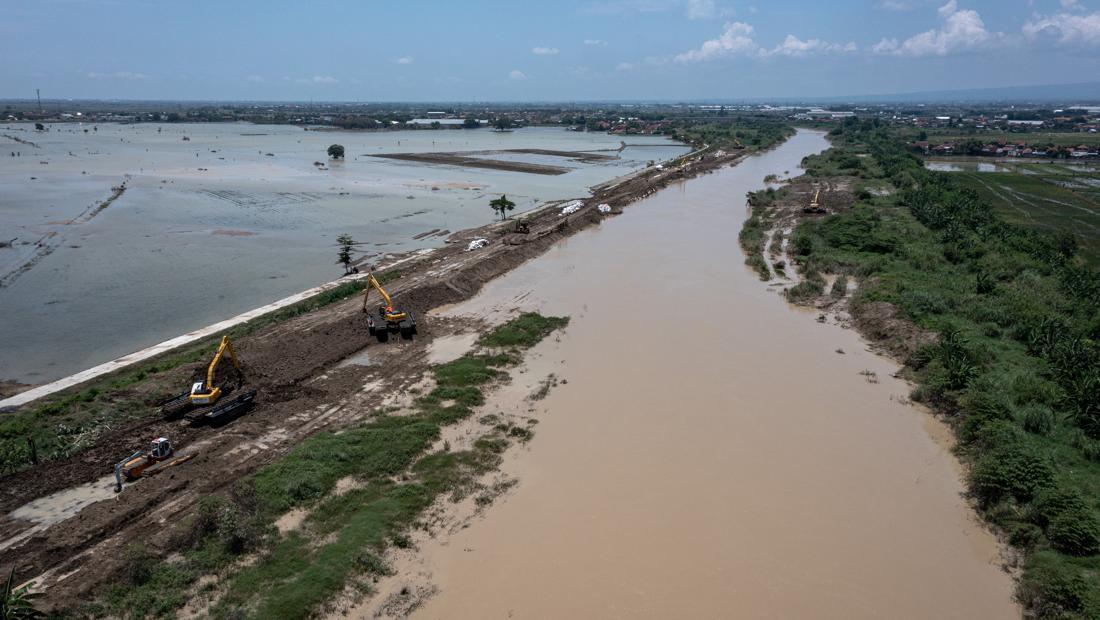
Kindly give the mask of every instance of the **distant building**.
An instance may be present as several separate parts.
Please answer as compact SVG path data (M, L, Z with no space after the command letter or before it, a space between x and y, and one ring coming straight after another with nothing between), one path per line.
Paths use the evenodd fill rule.
M426 113L427 119L443 119L447 116L446 112L440 111L430 111Z

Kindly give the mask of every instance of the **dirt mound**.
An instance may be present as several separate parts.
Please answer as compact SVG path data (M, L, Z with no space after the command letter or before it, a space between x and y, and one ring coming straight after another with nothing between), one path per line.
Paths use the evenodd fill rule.
M854 324L861 334L887 351L896 359L904 363L919 347L936 342L936 333L921 328L906 317L897 306L887 302L875 301L851 304L850 311L854 320Z

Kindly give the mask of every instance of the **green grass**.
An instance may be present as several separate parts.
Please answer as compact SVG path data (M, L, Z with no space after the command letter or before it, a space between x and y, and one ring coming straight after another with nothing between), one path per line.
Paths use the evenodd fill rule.
M568 319L560 317L545 317L536 313L527 312L492 331L478 340L480 345L490 347L522 347L526 348L532 346L554 331L562 327L567 323Z
M1100 134L1094 134L1079 132L1026 132L980 131L975 133L953 132L941 132L929 133L927 141L932 145L936 145L946 142L956 142L969 139L978 139L985 142L1002 141L1014 144L1022 141L1030 145L1044 145L1052 144L1058 146L1100 145ZM909 139L916 139L911 135Z
M521 353L568 323L568 319L527 313L492 330L479 341L494 353L474 352L432 369L437 387L416 399L413 414L399 416L378 412L371 421L341 432L320 433L301 443L282 459L261 469L245 483L241 510L224 508L201 510L197 520L210 526L190 528L204 533L199 542L187 545L179 562L162 561L150 570L151 578L109 590L96 608L131 617L167 614L184 604L184 595L202 574L222 574L223 593L211 610L213 617L306 618L347 586L355 577L386 572L379 558L387 546L408 539L403 534L436 498L447 493L460 496L472 489L475 477L496 466L510 438L525 441L530 435L506 426L465 451L425 454L445 426L470 416L485 400L485 388L508 377L507 369L521 363ZM271 532L271 524L288 510L301 507L311 510L301 529L280 536ZM259 547L259 560L245 566L236 566L225 540L259 541L230 547L239 553ZM331 495L338 481L349 476L365 486L339 495ZM234 515L230 520L221 516L228 511Z
M844 273L859 280L860 286L851 307L857 318L870 302L889 302L917 325L940 335L938 343L916 350L907 361L907 371L918 384L912 396L947 416L959 438L959 455L969 464L968 487L984 518L999 528L1026 559L1018 587L1019 599L1038 617L1100 618L1100 389L1100 277L1063 237L1012 224L959 174L924 171L919 160L904 153L900 139L888 130L852 123L833 136L838 149L871 155L880 174L900 190L889 197L865 197L849 212L802 223L795 232L795 252L804 272ZM1042 183L1030 186L1036 195L1049 196L1053 190ZM1013 177L1008 183L1032 183Z
M1079 173L1055 164L1037 164L1032 166L1018 166L1023 170L1028 170L1028 174L1012 172L965 172L949 173L959 177L959 183L964 187L972 189L996 209L1006 221L1041 230L1072 235L1080 246L1080 253L1093 267L1100 266L1100 173ZM1084 179L1097 183L1096 188L1074 181ZM1071 189L1059 184L1069 184Z
M749 193L747 199L751 209L749 218L745 221L739 234L739 242L746 255L745 263L754 270L762 281L768 281L771 276L767 261L763 255L767 231L772 225L774 218L774 211L771 207L790 191L786 186L778 189L769 187L763 190Z

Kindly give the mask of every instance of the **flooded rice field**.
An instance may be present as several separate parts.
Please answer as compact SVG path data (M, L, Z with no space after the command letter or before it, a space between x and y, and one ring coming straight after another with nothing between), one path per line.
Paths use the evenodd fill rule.
M1018 618L1010 576L1002 571L996 539L977 522L965 500L947 429L907 400L909 386L894 377L897 365L872 353L854 331L814 320L816 313L792 307L746 267L736 236L746 216L745 193L762 187L764 176L796 170L803 156L827 148L822 133L802 131L782 147L728 169L668 188L629 208L625 214L565 240L547 254L490 283L480 296L447 312L481 317L529 309L573 317L562 337L538 346L524 373L533 379L555 373L563 383L521 411L539 411L535 437L527 449L510 453L503 469L520 484L469 525L422 543L418 561L438 591L414 615L424 618L540 617ZM500 399L523 401L506 387Z
M346 232L359 241L365 258L440 244L449 232L484 224L493 218L487 201L503 192L517 203L517 213L546 201L588 195L586 188L688 150L664 138L649 136L623 137L539 127L503 132L480 130L373 132L307 131L297 127L238 124L67 124L50 125L41 133L28 124L0 125L0 316L0 378L40 384L270 302L337 277L335 237ZM375 154L461 152L478 159L505 160L518 165L506 170L380 158ZM334 142L346 147L346 160L330 162L325 149ZM522 171L527 164L563 170L551 175ZM554 151L586 151L593 157L567 157Z

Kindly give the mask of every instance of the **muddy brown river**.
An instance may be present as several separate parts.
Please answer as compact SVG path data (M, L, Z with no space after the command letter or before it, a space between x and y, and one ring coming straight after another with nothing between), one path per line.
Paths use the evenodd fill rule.
M871 353L854 331L815 321L816 313L794 308L746 267L736 236L746 216L745 192L760 188L766 174L796 174L801 157L827 148L822 133L804 131L779 148L728 169L666 189L592 230L573 236L546 254L490 284L480 296L450 312L482 315L530 308L573 317L562 338L538 346L524 376L545 377L550 371L567 380L537 404L537 434L527 448L511 452L503 467L520 484L468 526L420 545L419 560L438 590L414 615L424 618L1019 618L994 537L978 523L963 498L960 467L951 455L949 433L924 411L906 403L909 386L891 376L898 366Z

